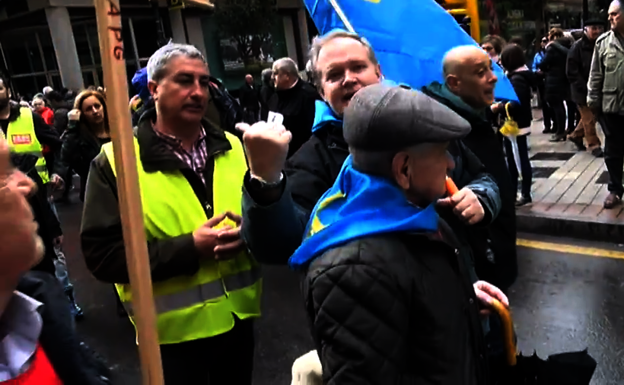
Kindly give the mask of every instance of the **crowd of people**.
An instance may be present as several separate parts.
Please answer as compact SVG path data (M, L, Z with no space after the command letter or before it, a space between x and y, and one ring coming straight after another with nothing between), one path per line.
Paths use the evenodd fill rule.
M495 384L500 380L491 366L503 352L501 320L491 309L495 303L510 307L506 294L518 276L515 206L530 203L531 176L527 137L532 120L531 100L533 88L542 96L545 129L554 129L554 142L568 138L579 146L584 136L592 154L598 156L593 120L600 119L606 134L606 162L610 176L608 208L621 201L624 146L616 129L624 123L624 13L618 0L608 10L612 30L600 36L598 23L587 23L584 37L567 49L560 30L552 30L531 72L521 45L488 35L480 46L460 46L447 51L441 67L442 79L417 90L386 82L372 46L358 34L336 30L312 40L305 80L292 59L281 58L263 73L260 88L248 74L237 100L209 73L206 58L194 46L170 43L157 50L132 81L136 94L129 102L135 128L134 140L163 369L166 384L252 384L255 319L261 316L262 279L260 264L288 265L302 276L303 301L316 351L304 356L316 365L323 383ZM0 349L0 381L31 384L110 384L112 376L99 357L80 342L72 323L83 315L75 302L62 251L62 232L51 193L63 189L60 200L66 200L76 174L80 179L80 199L84 201L80 238L85 264L96 279L114 286L121 315L135 319L117 191L117 175L105 89L90 88L77 94L47 88L30 101L12 102L7 78L0 78L0 207L3 230L0 234L1 291L0 322L4 349ZM496 99L494 62L503 66L519 99L509 104ZM581 116L578 129L565 131L566 112L573 120L577 106ZM270 114L281 114L281 123L266 122ZM513 120L514 135L501 135ZM448 191L447 177L454 181L458 191Z

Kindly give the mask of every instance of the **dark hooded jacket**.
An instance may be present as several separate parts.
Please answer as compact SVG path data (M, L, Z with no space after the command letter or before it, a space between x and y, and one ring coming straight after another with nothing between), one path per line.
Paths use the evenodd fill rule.
M513 284L517 276L516 227L515 207L516 193L513 189L505 156L503 152L502 138L494 130L491 123L489 112L489 108L480 113L471 108L445 86L435 82L422 90L427 94L453 110L469 122L473 130L461 141L478 158L485 168L485 172L492 176L496 183L500 192L501 211L489 227L468 227L470 244L474 255L477 274L480 279L485 280L504 290Z
M566 38L561 38L547 46L543 61L539 64L539 68L545 73L545 100L568 100L570 96L570 84L567 77L566 72L567 59L570 45L570 41Z
M591 41L584 33L582 37L573 45L568 54L567 61L567 76L571 86L571 95L573 102L584 107L587 103L588 84L592 58L596 41Z

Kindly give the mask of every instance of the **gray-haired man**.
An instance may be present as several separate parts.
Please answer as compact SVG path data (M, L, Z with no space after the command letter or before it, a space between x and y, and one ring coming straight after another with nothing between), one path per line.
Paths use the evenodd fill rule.
M259 316L261 283L257 264L244 250L240 236L241 184L247 168L242 146L238 139L203 118L209 96L209 76L205 59L196 48L186 45L170 44L158 50L150 59L148 65L149 88L156 107L144 113L136 129L136 150L148 247L164 373L166 384L251 384L254 345L252 319ZM88 266L95 277L106 282L115 283L121 300L132 318L133 313L117 194L113 149L109 143L92 163L88 178L81 234L83 252Z

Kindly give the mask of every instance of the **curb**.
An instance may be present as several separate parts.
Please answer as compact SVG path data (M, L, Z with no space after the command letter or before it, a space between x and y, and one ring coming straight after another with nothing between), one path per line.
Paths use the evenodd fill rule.
M624 243L624 223L608 222L586 221L554 215L550 215L538 214L521 210L516 211L517 232L520 232L561 237L574 238L592 241L614 243Z

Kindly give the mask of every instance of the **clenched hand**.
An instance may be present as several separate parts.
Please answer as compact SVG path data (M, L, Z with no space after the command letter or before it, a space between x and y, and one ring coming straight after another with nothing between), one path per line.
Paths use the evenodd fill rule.
M484 218L485 214L483 207L474 192L468 188L464 188L452 196L439 200L438 205L445 207L453 207L453 212L461 219L465 222L471 225L477 224Z

